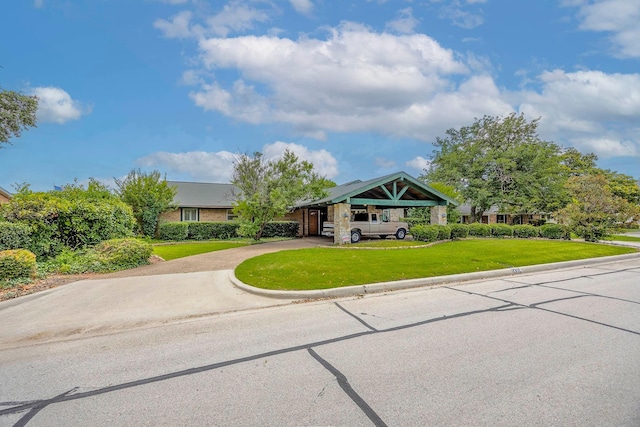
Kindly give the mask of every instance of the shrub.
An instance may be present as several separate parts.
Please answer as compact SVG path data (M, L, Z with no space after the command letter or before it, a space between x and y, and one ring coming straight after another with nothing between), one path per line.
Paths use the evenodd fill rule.
M490 228L488 224L477 223L473 223L468 226L468 234L469 236L480 237L489 237L491 232Z
M299 230L299 223L296 221L273 221L266 224L262 236L263 238L272 237L297 237Z
M437 240L447 240L451 239L451 235L452 231L451 227L450 227L446 225L439 225L441 226L436 226L438 230L438 233Z
M158 231L158 238L162 240L166 240L177 241L186 240L188 236L189 224L188 222L165 222L160 224Z
M31 236L30 238L31 229L28 225L24 224L0 221L0 251L12 249L29 248L31 244Z
M412 228L411 233L414 239L419 241L432 242L436 241L438 237L438 227L429 225L417 225Z
M506 224L491 224L490 227L490 233L492 237L502 238L503 237L512 237L513 235L513 228L510 226Z
M0 280L5 281L14 279L31 278L36 276L36 255L29 251L24 249L18 249L14 250L0 251Z
M588 242L597 242L605 238L610 235L610 230L605 226L601 224L590 224L586 225L579 225L574 227L574 233Z
M239 227L238 223L234 221L226 221L222 222L190 222L188 228L188 239L200 240L221 239L228 239L237 237L237 231Z
M513 233L514 237L519 238L534 238L540 236L537 228L531 225L514 225L513 228Z
M147 264L152 253L152 246L148 243L138 239L126 238L124 239L115 239L104 241L95 246L94 250L98 260L107 270L118 270L136 267L140 265Z
M403 218L402 221L406 222L408 225L410 231L414 226L419 225L430 225L430 221L427 217L427 219L420 217L410 217L408 218Z
M468 237L469 231L469 227L465 224L452 224L450 225L451 229L451 238L453 239L457 239L464 238Z
M535 220L531 220L530 223L532 226L539 227L546 224L546 219L533 219Z
M545 224L539 228L541 237L549 239L561 239L570 240L570 232L568 228L558 224Z

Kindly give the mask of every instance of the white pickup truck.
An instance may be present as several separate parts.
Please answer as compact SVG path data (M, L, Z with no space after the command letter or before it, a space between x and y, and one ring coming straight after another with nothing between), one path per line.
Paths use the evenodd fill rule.
M407 233L408 225L406 222L394 221L390 221L385 217L376 213L357 213L352 215L350 223L351 229L350 228L351 242L355 243L359 242L362 236L378 236L381 238L385 238L390 235L394 235L398 239L404 239ZM334 222L323 222L322 235L329 236L334 236Z

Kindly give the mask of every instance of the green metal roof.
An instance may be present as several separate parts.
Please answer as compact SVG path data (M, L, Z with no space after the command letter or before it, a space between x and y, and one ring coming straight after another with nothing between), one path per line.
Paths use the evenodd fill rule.
M364 181L354 181L328 189L329 195L321 200L301 202L297 207L330 205L339 203L362 204L374 204L380 206L410 207L443 205L452 204L457 207L458 202L412 177L405 172L401 171L385 176Z

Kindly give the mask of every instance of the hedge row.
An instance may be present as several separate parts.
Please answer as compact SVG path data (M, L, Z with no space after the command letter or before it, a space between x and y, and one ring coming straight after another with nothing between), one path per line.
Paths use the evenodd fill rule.
M240 224L234 221L226 221L224 222L169 222L161 223L159 227L158 234L159 239L164 240L178 241L187 240L198 240L227 239L238 237L237 232ZM266 238L271 237L297 237L299 230L299 223L295 221L274 221L266 224L262 237Z
M484 237L503 238L507 237L524 238L533 238L540 237L550 239L570 239L570 230L566 227L556 224L546 224L540 227L536 227L529 225L518 225L512 226L504 224L486 224L474 223L469 225L463 224L454 224L445 226L433 225L416 225L411 228L411 233L415 240L428 241L444 240L464 238L468 236L477 237Z

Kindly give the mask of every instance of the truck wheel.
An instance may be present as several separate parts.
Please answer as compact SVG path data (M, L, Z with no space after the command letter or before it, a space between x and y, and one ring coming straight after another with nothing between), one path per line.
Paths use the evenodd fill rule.
M359 231L355 230L351 232L351 243L358 243L361 239L361 235Z
M398 229L395 235L397 239L401 240L405 238L406 234L406 233L405 229L401 228L399 229Z

